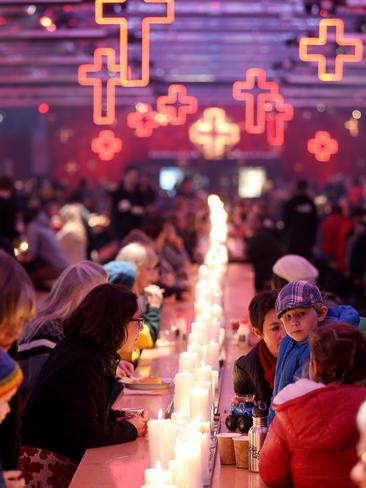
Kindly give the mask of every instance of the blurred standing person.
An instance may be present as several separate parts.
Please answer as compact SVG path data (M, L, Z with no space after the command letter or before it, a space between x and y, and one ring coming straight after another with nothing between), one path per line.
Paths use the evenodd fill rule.
M136 228L140 228L143 215L144 215L146 203L144 194L141 190L139 182L139 174L136 167L132 166L126 168L122 181L112 195L111 221L112 227L115 237L119 242L132 230Z
M312 249L316 242L318 222L318 216L315 204L308 193L308 182L305 180L299 180L296 185L296 189L294 194L285 204L283 215L285 237L287 246L287 253L292 254L298 254L310 260L313 254Z
M13 240L19 235L16 228L17 212L17 207L15 202L13 199L13 180L7 176L0 176L0 213L1 217L0 222L0 247L10 254L14 254L13 245Z
M282 254L282 249L280 243L277 239L274 232L271 228L265 226L265 219L264 215L253 212L248 215L246 231L249 236L246 240L246 259L253 264L255 277L255 287L256 293L271 288L270 284L272 275L272 267Z

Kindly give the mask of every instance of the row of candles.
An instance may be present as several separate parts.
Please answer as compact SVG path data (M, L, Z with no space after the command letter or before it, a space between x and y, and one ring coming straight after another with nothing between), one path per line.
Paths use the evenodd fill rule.
M163 419L161 410L158 419L150 420L148 424L149 436L150 462L152 468L145 470L145 485L141 488L201 488L209 483L209 471L210 435L213 424L213 414L215 394L219 385L219 356L224 337L222 300L223 294L223 278L227 268L228 256L225 244L227 233L227 216L223 203L217 195L210 195L208 199L211 227L209 245L204 264L199 268L199 279L195 289L195 319L191 326L191 332L188 337L187 351L181 353L179 359L179 370L174 379L174 411L169 419Z

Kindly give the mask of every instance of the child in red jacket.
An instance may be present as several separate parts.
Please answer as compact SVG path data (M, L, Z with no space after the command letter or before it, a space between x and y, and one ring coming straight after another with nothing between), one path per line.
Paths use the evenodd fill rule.
M354 486L350 479L350 470L357 460L356 447L358 436L356 424L356 414L361 403L366 400L366 339L360 330L349 324L337 323L320 327L313 332L310 338L310 379L302 379L284 388L274 399L273 405L276 415L260 453L260 473L265 483L271 487L283 487L294 486L298 488L350 488Z

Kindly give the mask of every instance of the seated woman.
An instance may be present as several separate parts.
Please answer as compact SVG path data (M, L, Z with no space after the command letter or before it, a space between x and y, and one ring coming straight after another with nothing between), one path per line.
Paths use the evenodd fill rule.
M235 362L233 370L233 378L234 390L236 394L255 394L256 400L264 401L268 407L271 401L276 364L280 343L285 334L284 328L281 321L277 317L275 309L275 303L278 292L274 291L266 291L258 294L253 298L249 306L249 316L253 333L262 340L247 354L241 357Z
M106 264L105 267L108 273L108 280L112 282L124 284L133 290L138 296L139 308L144 319L144 327L137 340L135 352L131 355L122 355L123 359L131 360L135 363L137 362L140 354L138 350L143 349L153 348L158 337L160 329L160 311L163 299L163 289L153 284L157 281L158 275L158 258L156 254L150 247L144 246L138 243L131 243L121 249L115 261ZM118 262L123 262L123 265L118 265ZM130 269L132 265L135 269Z
M274 398L273 407L276 412L276 416L269 429L268 434L260 453L260 473L267 486L274 487L294 486L298 488L311 488L318 486L325 488L350 488L354 486L350 479L350 470L357 460L356 450L357 438L356 416L360 405L366 398L366 339L360 330L349 324L335 323L317 328L310 338L311 359L309 369L310 379L301 379L287 386Z
M353 468L351 472L351 477L354 483L360 488L366 488L366 402L361 406L357 416L357 422L360 433L360 438L357 449L359 457L359 461Z
M97 285L107 282L107 273L101 265L88 261L82 261L66 268L55 282L49 294L41 304L36 318L27 328L18 350L20 364L24 374L24 381L21 388L22 395L26 396L38 377L43 365L54 347L64 338L63 320L67 319L88 293Z
M126 351L133 350L141 325L141 318L138 308L136 295L122 285L102 284L90 291L64 324L66 338L53 349L38 378L31 392L22 414L22 442L24 446L43 448L59 454L76 462L80 461L86 449L131 441L147 433L147 416L129 416L127 420L121 413L110 409L111 394L115 381L116 368L119 361L117 350L121 348Z

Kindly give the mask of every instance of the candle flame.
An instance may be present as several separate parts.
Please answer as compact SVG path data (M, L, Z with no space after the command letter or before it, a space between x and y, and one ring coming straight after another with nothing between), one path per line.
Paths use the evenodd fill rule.
M163 419L163 412L161 408L160 408L158 412L158 419L161 420Z

